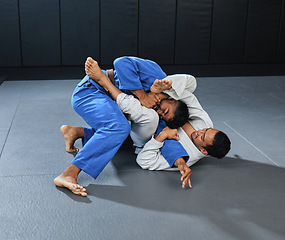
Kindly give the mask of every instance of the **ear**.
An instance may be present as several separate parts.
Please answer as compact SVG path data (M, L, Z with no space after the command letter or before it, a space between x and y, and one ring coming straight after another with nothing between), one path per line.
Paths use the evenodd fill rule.
M208 155L207 149L206 151L204 148L201 148L200 150L202 154L207 155Z

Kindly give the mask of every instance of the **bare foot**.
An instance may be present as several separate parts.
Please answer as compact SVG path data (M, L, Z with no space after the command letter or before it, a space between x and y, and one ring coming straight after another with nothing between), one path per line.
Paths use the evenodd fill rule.
M66 151L70 153L76 153L80 150L78 148L74 147L74 143L77 139L84 136L84 131L82 127L75 127L67 125L62 125L60 129L61 132L64 137L66 145ZM83 132L83 136L82 135Z
M67 176L63 173L54 179L54 184L59 187L65 187L72 191L74 194L84 196L84 197L87 196L86 189L78 184L77 179L71 176Z
M152 85L150 89L151 92L156 93L160 93L171 88L172 84L172 80L162 79L163 80L156 79Z
M99 66L97 61L96 61L90 57L88 57L85 63L85 71L88 76L95 81L100 85L105 88L106 83L107 84L110 84L111 82L108 77L104 74Z

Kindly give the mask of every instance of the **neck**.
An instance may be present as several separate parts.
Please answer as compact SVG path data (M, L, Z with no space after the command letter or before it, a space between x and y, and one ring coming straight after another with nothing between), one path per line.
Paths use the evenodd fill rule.
M185 123L182 127L182 128L184 131L188 136L191 140L192 142L193 140L191 134L196 131L193 127L188 121L187 123Z

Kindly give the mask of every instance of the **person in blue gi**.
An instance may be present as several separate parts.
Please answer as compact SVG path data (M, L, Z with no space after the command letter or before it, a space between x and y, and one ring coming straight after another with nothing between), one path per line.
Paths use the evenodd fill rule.
M69 188L75 194L86 196L86 189L79 185L76 179L81 169L96 179L100 173L118 150L131 131L130 124L116 103L108 96L108 92L94 80L87 75L78 85L74 91L72 98L72 105L74 109L86 122L91 128L78 128L75 134L76 138L81 137L83 141L83 147L65 171L53 180L56 186ZM117 90L121 92L119 89L131 89L131 92L138 97L142 104L148 107L156 106L161 101L154 92L147 92L152 84L157 79L162 79L167 76L158 65L153 61L132 57L118 59L114 61L114 80ZM157 109L163 120L173 128L177 128L181 126L187 121L188 117L187 106L181 102L182 110L185 114L178 114L180 117L174 121L173 120L176 115L176 111L178 108L178 103L172 99L166 99ZM73 134L64 126L62 132L69 147L66 151L78 151L73 147L74 137L69 137ZM99 70L98 74L99 78L107 78L106 71L102 71L97 64ZM152 128L149 139L157 127L158 121L158 117L154 117L157 122ZM182 179L191 177L188 172ZM91 60L89 57L86 63L86 67ZM161 106L166 106L163 110ZM188 168L184 161L184 165ZM155 112L152 108L151 111Z

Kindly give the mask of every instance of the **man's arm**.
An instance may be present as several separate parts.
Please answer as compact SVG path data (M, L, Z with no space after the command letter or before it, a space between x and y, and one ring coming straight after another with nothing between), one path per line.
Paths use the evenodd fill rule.
M171 168L170 164L166 160L161 153L160 150L166 140L172 139L179 140L176 129L171 129L166 127L156 136L146 143L144 147L137 157L137 162L143 169L156 170L173 170L176 168ZM184 157L180 157L176 159L173 165L177 167L182 175L181 179L182 183L182 187L184 188L188 182L190 188L192 187L190 179L191 169L187 166L185 162Z
M142 105L148 108L151 108L158 104L159 104L160 100L158 96L155 93L151 92L146 93L144 89L140 89L138 90L131 90L131 91L134 95L138 97L139 100Z

